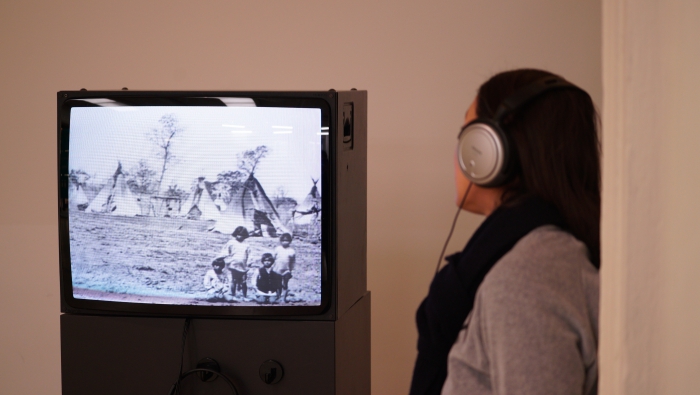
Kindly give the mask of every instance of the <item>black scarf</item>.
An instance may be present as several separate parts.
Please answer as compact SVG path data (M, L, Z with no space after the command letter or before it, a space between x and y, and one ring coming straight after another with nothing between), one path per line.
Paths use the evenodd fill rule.
M459 333L468 314L472 310L477 289L490 269L523 237L536 228L545 225L552 224L564 228L564 221L555 207L537 198L529 198L512 205L501 206L489 215L473 235L462 252L447 257L448 264L439 271L431 283L428 295L417 310L416 319L419 334L418 345L418 353L409 395L439 395L447 375L447 362L448 354Z

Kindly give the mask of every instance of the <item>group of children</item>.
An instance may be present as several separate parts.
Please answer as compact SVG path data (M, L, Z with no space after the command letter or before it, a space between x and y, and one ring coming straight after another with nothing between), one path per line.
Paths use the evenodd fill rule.
M212 269L208 270L204 278L204 285L209 300L221 300L232 301L237 300L237 294L240 290L243 300L248 300L248 288L247 279L249 268L254 267L254 263L249 263L250 247L246 240L249 236L247 229L240 225L232 232L232 239L228 241L212 264ZM261 267L259 267L255 283L258 292L263 298L263 303L270 303L270 296L276 296L275 302L283 298L286 303L289 291L288 283L292 277L296 256L294 249L290 247L293 237L287 232L280 236L280 243L272 253L268 252L262 254L260 258Z

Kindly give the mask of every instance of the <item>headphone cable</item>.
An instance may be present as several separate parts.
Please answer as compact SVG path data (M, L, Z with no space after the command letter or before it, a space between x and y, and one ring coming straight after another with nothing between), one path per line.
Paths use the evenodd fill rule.
M186 377L192 374L197 373L208 373L217 376L222 377L229 387L234 395L240 395L236 387L231 379L224 374L218 371L210 369L204 368L195 368L184 373L179 377L178 382L175 383L171 389L170 395L174 395L179 394L179 386L181 381Z
M184 322L184 326L182 336L182 341L181 358L178 379L175 383L171 389L170 395L173 395L179 392L179 387L182 376L183 370L185 349L188 332L191 320L190 317L186 317Z
M234 395L238 395L239 394L237 389L231 378L228 377L219 371L206 368L195 368L183 373L184 359L185 347L191 321L190 316L185 319L182 337L182 347L180 368L178 378L171 388L169 394L170 395L178 395L180 392L180 385L183 379L194 373L209 373L213 375L222 377L226 382Z
M462 207L465 202L468 195L473 184L474 183L470 182L458 208L457 213L456 213L453 221L447 238L442 249L436 268L434 277L439 271L441 262L442 262L446 249L447 245L448 245L453 233L458 217L462 209Z

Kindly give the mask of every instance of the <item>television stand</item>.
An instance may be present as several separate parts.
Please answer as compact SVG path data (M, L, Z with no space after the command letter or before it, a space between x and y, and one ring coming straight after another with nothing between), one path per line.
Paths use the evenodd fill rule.
M370 395L370 292L362 297L336 321L308 321L210 318L192 318L185 348L183 373L193 369L207 357L217 362L222 373L234 381L240 395L325 395ZM63 395L159 394L166 395L176 380L180 366L184 318L129 317L62 314L61 319L62 372ZM231 390L222 377L205 383L198 377L187 377L182 381L181 394L230 394ZM279 363L283 371L282 379L268 385L261 376L261 370L269 360Z

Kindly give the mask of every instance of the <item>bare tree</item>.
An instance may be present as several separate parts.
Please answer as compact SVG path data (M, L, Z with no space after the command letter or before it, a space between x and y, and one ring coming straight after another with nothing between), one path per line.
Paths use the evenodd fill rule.
M228 204L231 198L236 191L242 186L245 179L245 175L238 170L236 171L229 171L223 172L218 174L214 189L219 193L221 193L221 196L225 203Z
M244 186L247 178L253 174L260 160L268 154L269 150L267 146L261 145L252 150L247 150L237 155L238 163L238 170L232 171L225 171L218 174L214 187L226 204L229 204L232 197L238 190Z
M297 206L298 204L296 200L292 198L287 196L286 190L281 186L277 188L272 199L272 201L276 208L285 205L293 208Z
M91 177L89 174L84 171L79 169L79 170L72 169L69 174L69 180L77 186L78 185L84 185Z
M245 150L242 154L238 154L239 168L245 172L249 175L253 174L260 160L266 156L269 152L269 149L264 145L256 147L254 150Z
M164 174L167 169L170 162L175 158L172 152L172 145L176 135L182 132L183 130L179 125L177 119L174 114L167 114L162 116L159 121L160 127L152 129L149 139L158 146L158 157L162 159L162 166L160 175L157 186L157 191L160 191Z
M155 171L150 168L145 160L140 160L137 166L136 166L129 172L129 176L127 182L132 191L141 194L150 194L154 192L156 171Z

